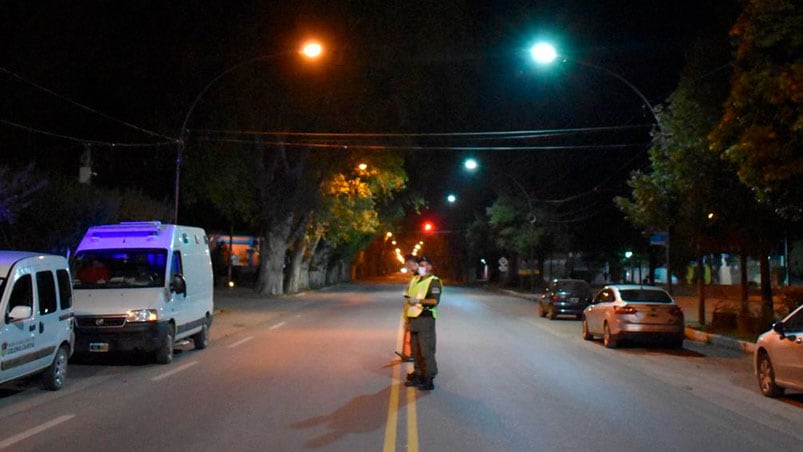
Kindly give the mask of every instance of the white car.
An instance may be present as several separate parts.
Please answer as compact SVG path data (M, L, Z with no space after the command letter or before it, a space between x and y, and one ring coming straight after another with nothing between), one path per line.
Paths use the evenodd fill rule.
M783 395L787 388L803 392L803 306L800 306L785 318L774 324L771 330L764 333L758 338L754 355L754 366L761 392L767 397L777 397Z
M59 390L65 383L68 361L72 351L73 337L73 316L71 279L66 258L60 256L18 251L0 251L0 313L0 366L0 383L39 373L46 389Z
M670 347L681 348L685 337L685 322L682 310L665 290L657 287L644 285L623 285L606 285L592 300L590 305L583 311L582 336L586 341L601 336L606 347L615 349L622 340L629 338L650 336L659 337L667 341Z

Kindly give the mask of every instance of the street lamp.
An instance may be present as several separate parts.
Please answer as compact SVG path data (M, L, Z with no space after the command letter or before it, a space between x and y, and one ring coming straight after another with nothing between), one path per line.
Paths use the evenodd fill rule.
M183 160L183 154L186 146L187 134L187 127L191 116L200 101L213 85L228 74L244 66L248 65L261 61L266 61L285 56L297 52L281 52L273 54L257 56L240 62L227 68L211 79L201 90L190 105L182 123L179 133L179 137L176 142L177 148L175 170L174 193L174 202L173 223L178 224L178 215L180 191L180 183L181 167ZM313 41L309 41L304 44L298 53L308 59L317 59L323 54L323 48L321 44Z
M639 89L632 83L623 76L607 68L593 64L577 60L571 60L564 56L559 55L554 46L545 42L538 42L531 47L530 53L534 61L540 64L552 64L559 56L563 62L571 62L578 65L600 71L618 80L623 83L637 95L643 104L647 108L654 119L659 138L659 147L664 134L659 116L656 109ZM671 294L672 288L670 262L669 229L667 229L667 234L664 242L667 273L667 289Z
M633 84L623 76L611 70L604 67L582 61L567 58L559 54L553 45L545 42L539 42L530 47L530 53L533 60L540 64L550 64L560 57L562 62L571 62L578 65L594 69L602 72L617 79L629 87L640 99L649 110L655 121L656 126L661 133L662 131L660 120L655 109L643 93Z

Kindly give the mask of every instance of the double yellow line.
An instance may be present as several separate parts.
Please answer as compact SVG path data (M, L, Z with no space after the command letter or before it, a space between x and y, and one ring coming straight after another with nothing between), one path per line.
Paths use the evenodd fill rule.
M406 406L407 446L406 450L410 452L419 452L416 404L416 387L404 387L401 373L401 369L407 367L403 362L399 365L393 367L392 383L390 389L387 420L383 450L385 452L393 452L396 450L397 428L399 421L398 415L399 411L400 395L402 388L405 388ZM404 319L402 318L397 336L396 347L397 350L403 350L404 326Z

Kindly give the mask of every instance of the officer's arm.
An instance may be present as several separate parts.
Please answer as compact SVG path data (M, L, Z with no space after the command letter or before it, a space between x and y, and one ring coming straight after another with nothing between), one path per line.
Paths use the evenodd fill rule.
M421 301L422 305L429 306L435 306L439 303L439 299L442 287L440 281L436 280L431 283L428 293L426 298Z

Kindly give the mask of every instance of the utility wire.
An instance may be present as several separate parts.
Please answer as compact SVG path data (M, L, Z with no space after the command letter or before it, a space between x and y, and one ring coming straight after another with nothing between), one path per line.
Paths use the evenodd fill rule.
M34 128L10 121L6 120L0 119L0 123L8 126L18 128L26 131L43 135L62 139L70 141L101 146L133 148L138 147L156 147L164 145L171 145L176 144L174 140L160 142L142 143L118 143L82 138L65 135L49 131Z
M457 132L407 133L371 132L359 132L353 133L339 132L335 133L319 132L258 131L248 130L191 129L191 132L211 134L232 135L299 137L332 139L337 138L430 138L458 137L462 138L473 137L483 138L494 137L499 137L507 139L517 139L534 138L548 136L557 136L571 134L604 132L613 131L621 131L653 127L653 124L644 124L642 125L609 126L582 128L549 129L533 130L501 131Z
M25 78L1 66L0 67L0 72L5 73L22 82L30 85L40 90L78 107L82 109L93 113L110 120L124 125L128 127L146 134L168 140L174 141L176 139L135 125L123 120L110 116L95 109L74 101L64 96Z
M385 150L432 151L452 150L457 151L525 151L548 150L610 149L624 149L644 146L649 143L598 144L523 146L457 146L427 145L423 146L417 145L383 145L379 144L337 143L294 142L284 141L265 141L260 144L275 146L300 147L347 150L351 148L380 151ZM230 138L200 137L196 140L211 142L239 144L254 144L253 140Z

